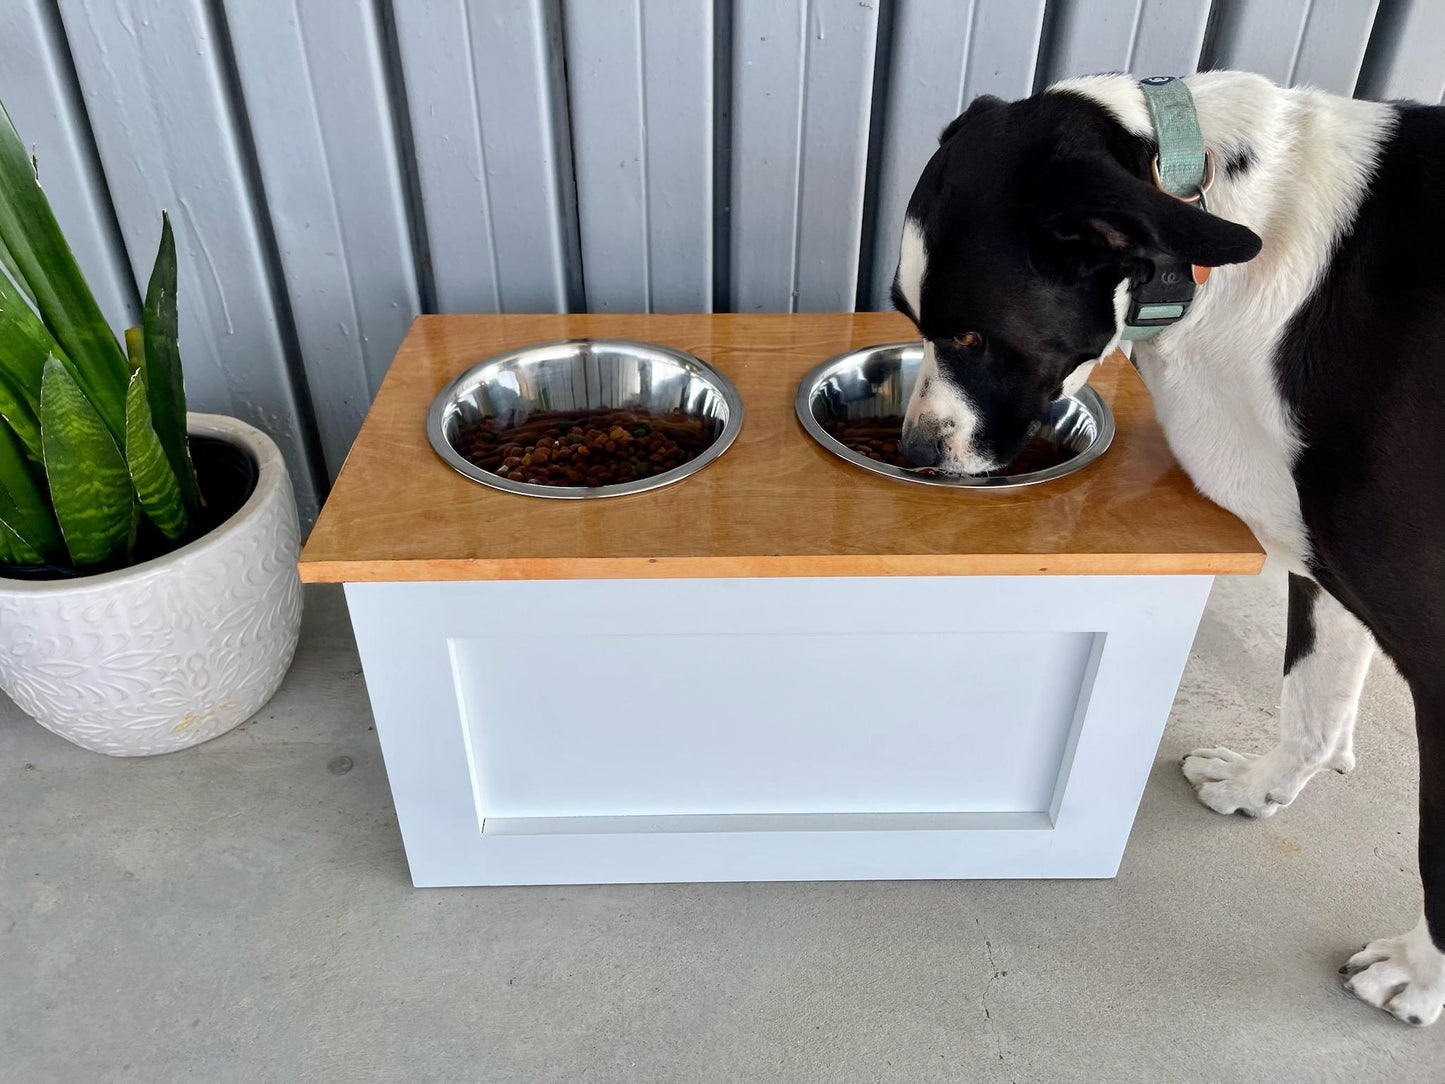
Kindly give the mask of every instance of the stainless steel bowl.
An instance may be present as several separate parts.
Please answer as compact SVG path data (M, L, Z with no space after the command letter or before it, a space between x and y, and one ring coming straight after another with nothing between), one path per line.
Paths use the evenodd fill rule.
M884 476L927 485L968 488L1013 488L1041 483L1073 473L1097 460L1109 446L1115 433L1114 419L1106 403L1089 386L1053 404L1049 418L1036 435L1078 453L1060 465L1027 473L1008 474L1006 467L1002 472L975 476L954 476L924 473L873 460L846 446L825 431L824 422L904 415L922 358L922 344L917 341L875 345L832 358L810 371L799 385L795 398L796 415L809 434L824 448L855 465Z
M743 406L736 389L721 373L697 357L660 345L611 339L572 339L526 346L490 357L457 376L434 400L427 419L428 436L434 449L453 468L470 479L506 492L549 498L575 499L618 496L651 490L680 481L702 469L725 452L742 428ZM711 445L693 460L653 477L598 487L564 487L514 481L473 465L453 446L461 427L486 419L498 419L508 426L523 424L533 411L568 411L589 409L632 410L655 414L679 413L709 422L715 435Z

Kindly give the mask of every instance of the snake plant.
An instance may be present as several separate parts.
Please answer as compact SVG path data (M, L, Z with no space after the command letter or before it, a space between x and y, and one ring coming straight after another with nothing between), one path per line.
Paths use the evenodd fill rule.
M9 117L0 104L0 565L52 564L93 570L130 564L139 532L153 530L172 544L182 544L201 501L187 441L185 400L177 341L175 242L168 218L162 214L161 241L144 301L141 326L127 330L124 349L103 317L40 186L35 167Z

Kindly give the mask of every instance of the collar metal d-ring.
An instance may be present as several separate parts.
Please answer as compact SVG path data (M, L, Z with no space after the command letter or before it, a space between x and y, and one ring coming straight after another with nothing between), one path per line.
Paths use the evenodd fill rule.
M1159 156L1156 152L1151 161L1151 175L1154 185L1160 190L1185 202L1199 202L1202 209L1206 209L1204 201L1206 194L1213 185L1215 177L1215 157L1212 149L1206 148L1204 152L1205 162L1202 183L1196 192L1190 195L1179 195L1169 190L1162 182L1159 165Z

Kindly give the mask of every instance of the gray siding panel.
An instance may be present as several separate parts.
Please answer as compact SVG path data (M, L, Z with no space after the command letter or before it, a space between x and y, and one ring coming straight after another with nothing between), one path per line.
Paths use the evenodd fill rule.
M1378 0L1246 0L1228 7L1220 31L1220 66L1257 71L1284 85L1309 84L1338 94L1353 94L1378 6Z
M95 158L83 105L69 70L64 39L49 0L10 0L0 4L0 98L21 136L32 147L42 185L102 311L118 332L139 320L139 298L123 246L113 228L108 190Z
M856 296L877 12L872 5L851 0L737 0L733 47L731 294L736 311L851 310Z
M1363 74L1358 89L1359 95L1380 99L1410 99L1434 103L1445 100L1445 4L1434 0L1404 0L1383 7L1377 14L1379 38L1373 45L1369 59L1373 62Z
M568 305L566 220L575 217L575 209L563 204L558 149L567 133L556 128L562 88L553 67L559 38L554 6L542 0L436 0L426 3L400 2L394 8L417 157L417 167L438 304L446 312L565 311Z
M329 475L336 475L397 346L420 307L397 150L383 72L380 35L372 0L226 0L226 11L280 259L312 399L318 405L317 422Z
M587 305L591 311L697 312L710 310L712 293L713 0L567 0L564 19L581 248Z
M1210 11L1209 0L1075 0L1060 7L1054 30L1053 61L1047 74L1050 82L1070 76L1130 70L1142 76L1152 74L1187 74L1196 70Z

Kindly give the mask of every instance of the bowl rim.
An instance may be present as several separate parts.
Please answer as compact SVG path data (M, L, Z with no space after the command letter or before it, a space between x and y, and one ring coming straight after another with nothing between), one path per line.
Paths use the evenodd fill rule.
M862 362L871 356L887 351L913 349L922 350L923 344L915 339L870 345L837 355L810 369L797 386L794 399L795 413L801 425L823 449L852 464L878 475L911 483L945 488L998 490L1023 488L1074 474L1097 460L1111 445L1117 431L1112 411L1096 390L1086 384L1070 396L1095 418L1098 429L1095 440L1083 451L1063 463L1041 470L1008 476L967 476L925 475L874 460L860 454L835 439L814 419L811 404L817 386L834 372Z
M450 380L433 400L427 415L427 434L434 451L458 473L477 483L508 493L554 499L599 499L641 493L672 485L694 475L724 454L740 434L744 417L743 399L731 381L712 365L695 355L663 344L609 337L580 336L525 344L492 355L467 367ZM651 477L598 487L550 486L505 479L470 462L453 447L444 434L444 420L459 389L490 367L500 367L534 351L581 346L617 348L665 356L708 381L727 406L727 417L721 432L709 447L693 460Z

